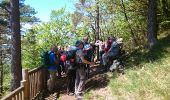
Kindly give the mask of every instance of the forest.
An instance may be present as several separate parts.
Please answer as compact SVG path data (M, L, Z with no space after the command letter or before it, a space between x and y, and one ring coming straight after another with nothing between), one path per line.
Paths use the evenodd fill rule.
M43 64L41 56L43 52L48 51L53 44L63 47L67 47L69 45L74 45L77 40L82 40L84 36L88 36L90 42L93 43L97 40L101 39L105 41L109 37L123 38L123 49L126 53L125 64L125 74L120 76L115 73L109 73L109 77L107 72L100 77L105 77L106 80L110 80L107 83L99 82L98 86L102 89L96 87L93 88L84 95L85 100L112 100L112 98L117 98L114 100L128 100L126 99L143 100L168 100L170 97L169 89L170 90L170 49L170 0L75 0L68 0L68 2L74 2L74 12L67 11L65 7L56 10L52 10L51 12L49 21L45 22L35 16L38 12L30 5L26 5L24 0L1 0L0 3L0 97L4 96L10 92L18 88L22 79L22 69L26 69L31 70L39 67ZM102 93L103 89L106 89L106 93ZM100 78L94 81L96 82L100 81ZM105 84L104 88L99 84ZM27 25L32 27L24 27ZM98 57L98 54L94 55ZM90 84L94 85L95 83ZM98 52L97 48L96 52Z

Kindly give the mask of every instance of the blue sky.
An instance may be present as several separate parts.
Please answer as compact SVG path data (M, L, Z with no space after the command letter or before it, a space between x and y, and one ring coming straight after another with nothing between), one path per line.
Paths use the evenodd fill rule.
M75 9L74 4L76 0L25 0L25 4L28 4L35 9L38 13L35 15L43 21L43 22L47 22L50 18L51 9L52 10L56 10L61 8L66 7L66 11L68 11L73 12Z

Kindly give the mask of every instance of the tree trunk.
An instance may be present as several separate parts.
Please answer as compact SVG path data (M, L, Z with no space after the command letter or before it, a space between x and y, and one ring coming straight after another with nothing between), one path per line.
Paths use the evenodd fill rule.
M133 42L133 43L135 46L138 45L138 42L135 36L135 33L134 33L132 28L129 22L129 20L127 16L126 9L124 3L124 2L125 1L121 0L123 11L125 19L125 20L128 24L128 26L130 30Z
M96 0L96 6L97 4L96 13L97 13L96 20L96 27L97 25L96 30L96 39L99 40L99 29L100 31L99 24L99 8L98 1ZM97 60L99 60L99 47L97 47Z
M158 1L154 0L149 0L148 15L148 29L147 36L149 47L152 48L157 42L157 22L156 11L157 3L156 2Z
M14 90L20 86L20 82L22 79L22 74L21 59L21 43L20 28L20 19L19 4L19 0L10 0L10 5L11 9L10 20L11 31L12 37L12 41L11 54L12 52L11 68L12 77L11 84L11 90Z
M2 54L2 50L0 50L0 97L2 96L2 93L3 93L3 54ZM0 45L3 45L0 43ZM1 35L1 34L0 34ZM1 36L0 37L1 37Z

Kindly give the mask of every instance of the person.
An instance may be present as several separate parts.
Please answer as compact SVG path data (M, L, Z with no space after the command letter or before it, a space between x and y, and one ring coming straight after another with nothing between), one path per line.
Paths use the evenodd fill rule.
M102 63L105 68L107 68L107 63L109 59L108 58L108 52L111 47L112 42L112 38L110 37L108 37L105 43L104 52L104 54L102 56Z
M65 74L65 67L64 62L60 60L59 62L58 71L58 78L62 78L60 77ZM64 55L64 50L63 49L59 49L58 59L59 58L60 58L63 53Z
M60 59L61 59L62 62L63 60L66 70L67 80L66 84L67 82L67 94L70 95L74 95L74 87L75 83L76 71L75 56L76 50L78 48L71 46L69 46L66 51L62 54Z
M84 57L85 59L90 62L92 61L93 51L94 51L92 45L89 43L88 38L86 35L84 38L83 36L83 41L84 49L83 47ZM89 75L90 69L88 64L86 64L86 75L88 79L89 77Z
M82 41L78 40L78 42L77 40L75 46L77 47L76 56L76 68L77 66L76 73L75 88L75 96L78 98L83 95L83 91L85 83L86 76L85 67L86 67L85 64L93 65L95 64L94 62L90 62L84 58L84 56L83 49L84 45Z
M83 43L84 47L83 50L84 48L85 58L86 60L91 61L91 59L93 54L92 50L93 52L92 48L93 49L91 45L88 41L88 37L86 35L83 39Z
M104 52L105 47L104 49L105 45L103 41L104 40L97 40L95 44L97 46L99 46L99 54L100 64L102 64L102 54L103 56Z
M109 59L111 59L112 60L117 58L120 52L120 45L117 43L116 38L112 38L112 42L111 47L108 51L108 55Z
M49 64L48 69L50 76L50 77L47 82L48 89L51 93L52 92L55 90L56 79L56 75L57 67L59 63L58 58L57 60L56 54L58 54L58 49L54 44L51 48L51 50L47 53L49 53L49 57L50 65Z
M118 58L120 51L120 47L118 43L116 42L116 38L112 38L110 39L111 45L111 46L109 50L105 53L105 59L103 56L103 61L105 65L107 65L105 64L109 65L110 60L111 61ZM108 66L106 66L106 67L110 67ZM111 62L111 63L112 63L113 62Z

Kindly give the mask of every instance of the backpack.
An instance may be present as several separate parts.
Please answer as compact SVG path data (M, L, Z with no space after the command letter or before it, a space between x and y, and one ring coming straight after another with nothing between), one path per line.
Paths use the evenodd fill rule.
M76 55L76 51L78 50L69 50L71 51L66 51L65 54L66 54L66 58L67 60L74 59Z
M50 61L50 54L53 52L50 52L46 51L45 53L44 51L41 57L42 59L42 64L46 66L47 68L50 64L51 66Z

